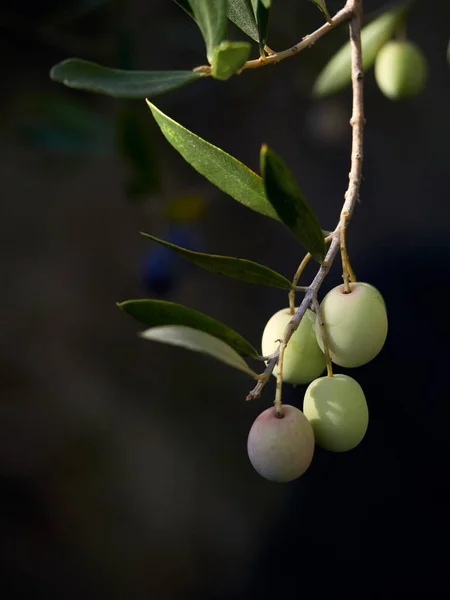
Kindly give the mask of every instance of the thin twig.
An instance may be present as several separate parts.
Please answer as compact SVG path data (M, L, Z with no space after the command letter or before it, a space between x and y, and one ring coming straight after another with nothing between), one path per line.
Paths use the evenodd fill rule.
M343 8L335 14L331 21L324 24L312 33L304 37L300 42L288 49L270 54L267 56L252 60L247 61L240 70L239 73L245 70L250 69L259 68L271 64L277 63L289 57L297 54L303 50L312 46L317 40L340 24L350 19L352 15L353 11L354 0L348 0ZM203 75L201 76L211 76L212 68L208 65L204 65L193 69Z
M348 9L352 16L350 22L350 35L352 70L352 87L353 97L352 116L350 122L352 129L351 169L349 175L349 183L341 213L346 213L346 220L350 221L355 206L359 198L359 194L362 178L363 150L363 132L365 123L363 101L363 74L361 40L362 0L349 0L343 10ZM308 288L299 307L284 331L283 339L278 348L269 361L265 370L254 389L247 395L247 400L258 398L264 386L269 379L278 361L281 344L288 344L292 335L298 327L306 311L312 303L317 300L317 293L340 249L340 221L332 235L332 241L324 261L320 267L313 281Z

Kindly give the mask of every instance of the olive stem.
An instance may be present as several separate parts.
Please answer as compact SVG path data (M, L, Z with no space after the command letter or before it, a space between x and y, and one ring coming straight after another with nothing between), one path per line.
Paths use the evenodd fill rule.
M307 253L301 262L293 278L292 283L293 289L289 293L289 306L291 315L295 314L295 291L305 291L309 288L302 286L297 286L298 281L306 266L312 257L311 253ZM330 242L332 238L332 235L328 235L325 239L326 244Z
M351 166L349 176L349 184L346 192L341 214L346 213L346 226L351 218L356 204L359 199L360 188L362 180L363 150L363 133L365 124L363 98L363 86L364 74L362 62L361 35L362 11L362 0L349 0L340 12L349 10L349 14L345 13L345 18L351 17L349 28L351 54L352 96L353 96L351 124L352 130ZM298 327L306 311L314 300L317 300L317 293L340 249L340 238L341 218L332 235L331 243L325 258L312 282L306 292L302 302L285 329L282 341L270 359L265 370L261 375L255 387L247 396L247 400L258 398L261 394L263 388L269 379L279 359L282 345L287 345L291 337Z
M350 263L349 257L347 249L346 239L346 235L348 219L348 213L343 210L341 213L340 228L340 249L342 262L343 276L345 289L345 293L351 293L349 282L355 282L356 278Z
M333 375L331 355L329 350L328 337L325 324L320 310L320 306L317 298L314 298L312 305L316 315L321 330L321 334L324 348L324 353L326 362L327 374L328 377L332 377Z
M286 343L282 342L281 341L278 360L278 369L277 376L276 391L274 403L277 417L282 419L284 416L282 405L282 395L283 373L283 369L284 355L286 347Z
M293 278L292 283L293 288L296 288L300 277L304 269L312 257L311 253L307 253L301 262ZM295 314L295 289L292 289L289 293L289 304L290 314L293 315Z

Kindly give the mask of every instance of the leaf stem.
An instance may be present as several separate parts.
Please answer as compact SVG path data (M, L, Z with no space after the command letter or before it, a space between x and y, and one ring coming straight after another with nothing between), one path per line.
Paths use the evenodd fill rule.
M350 122L352 130L351 166L349 176L349 183L341 213L345 213L346 224L350 221L355 206L358 201L362 179L363 151L363 134L365 122L363 100L363 84L364 76L362 62L361 37L362 9L362 0L349 0L340 13L345 10L345 18L351 17L349 28L351 51L352 93L353 97L352 114ZM292 335L298 327L308 307L317 300L317 293L340 249L340 238L341 218L332 235L332 241L324 261L321 265L314 279L308 288L302 302L285 329L282 340L277 350L273 355L255 387L247 396L247 400L258 398L271 375L279 359L282 345L287 345Z

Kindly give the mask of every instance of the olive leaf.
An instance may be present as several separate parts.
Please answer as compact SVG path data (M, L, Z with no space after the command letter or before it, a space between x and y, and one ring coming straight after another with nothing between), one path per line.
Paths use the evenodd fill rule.
M220 189L248 208L271 218L278 219L277 214L266 196L262 180L259 176L242 163L232 156L196 135L166 115L153 104L147 101L149 107L163 134L171 145L177 150L190 165Z
M267 38L269 20L271 4L271 0L251 0L253 9L257 24L258 28L259 41L259 45L261 54L263 53Z
M214 54L214 49L219 46L226 36L227 26L227 4L226 0L188 0L193 13L195 20L201 31L205 42L208 60L212 65Z
M217 320L205 314L177 303L159 300L147 299L138 299L118 303L118 307L141 323L151 327L165 325L182 325L208 333L222 340L234 349L238 354L258 359L259 354L247 340L234 330Z
M251 0L227 0L227 15L229 19L247 35L255 41L259 43L259 34L255 16L252 6Z
M212 76L217 79L222 80L227 80L234 74L240 70L247 60L249 56L251 48L250 44L247 42L232 42L224 41L214 49L214 52L212 62Z
M231 21L248 36L255 41L259 43L259 34L255 16L253 10L251 0L227 0L227 18ZM195 17L188 0L173 0L190 16L195 20Z
M202 253L186 249L148 234L144 233L141 234L171 249L194 264L207 270L212 272L250 283L260 284L288 290L293 288L290 281L280 274L265 266L249 260L239 258Z
M180 325L167 325L148 329L140 334L143 339L150 340L181 347L206 354L215 358L226 364L247 374L255 378L259 377L247 364L241 356L230 346L220 339L206 332Z
M320 263L325 258L326 248L323 233L317 218L298 187L292 174L281 158L264 144L261 151L261 171L267 196L282 221L292 232L311 255Z
M118 98L141 99L157 96L178 88L199 79L201 75L193 71L135 71L109 68L93 62L75 58L69 58L57 64L51 69L50 76L52 80L63 84L68 87L107 95Z

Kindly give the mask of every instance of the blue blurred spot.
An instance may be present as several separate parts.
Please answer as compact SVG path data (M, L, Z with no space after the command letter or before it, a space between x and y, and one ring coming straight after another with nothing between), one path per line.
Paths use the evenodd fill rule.
M184 259L175 252L161 245L151 242L151 248L144 256L142 263L142 281L147 291L162 296L166 295L173 290L176 285L181 279L193 266L190 262ZM189 249L199 251L201 247L202 238L200 229L193 224L186 225L176 224L171 224L162 239L177 245Z

